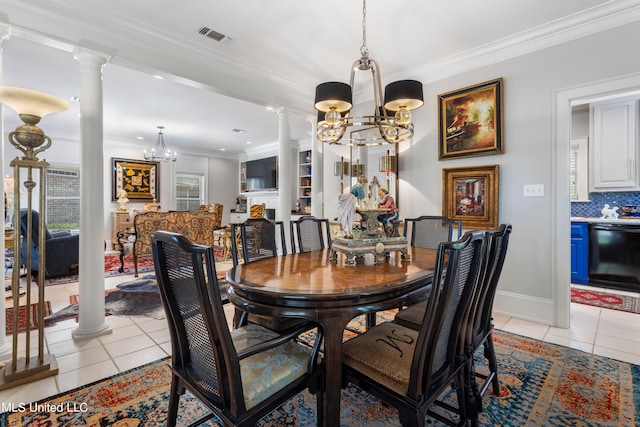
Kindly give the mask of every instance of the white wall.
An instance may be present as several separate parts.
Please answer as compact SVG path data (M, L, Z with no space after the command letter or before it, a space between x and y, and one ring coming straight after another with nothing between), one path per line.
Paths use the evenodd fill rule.
M500 283L496 309L514 316L554 324L553 299L558 290L553 286L566 286L568 293L568 283L554 283L553 273L556 259L567 259L554 251L556 219L560 236L569 228L568 206L570 202L567 188L565 206L555 207L554 179L556 144L566 144L567 152L569 141L554 141L555 105L554 93L559 90L637 72L640 68L640 57L629 53L623 46L629 40L638 40L640 36L640 23L634 23L595 35L425 85L425 106L413 113L416 133L411 143L406 143L400 147L400 209L405 217L427 214L441 214L442 194L442 169L493 164L500 164L499 221L512 223L513 229L508 256ZM504 154L438 162L437 131L437 95L497 78L504 78ZM545 197L523 198L524 184L544 184ZM556 218L560 211L567 212L566 217ZM566 271L567 282L569 265L558 266ZM569 250L568 233L565 250ZM429 76L413 76L425 80ZM568 178L568 160L565 172Z
M208 203L219 203L223 205L223 225L229 223L229 214L231 209L235 209L236 203L236 199L239 193L239 176L240 174L239 163L237 159L232 159L208 157L208 176L209 174L207 193Z

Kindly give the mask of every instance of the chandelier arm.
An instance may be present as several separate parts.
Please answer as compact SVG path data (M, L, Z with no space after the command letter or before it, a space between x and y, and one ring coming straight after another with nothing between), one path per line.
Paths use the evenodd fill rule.
M358 69L361 61L359 58L358 60L354 61L352 67L351 66L350 79L350 85L353 91L355 79L355 73Z
M385 115L385 111L382 108L383 97L382 92L381 81L378 64L375 60L372 59L370 60L371 66L372 79L374 88L374 93L375 115L383 117Z

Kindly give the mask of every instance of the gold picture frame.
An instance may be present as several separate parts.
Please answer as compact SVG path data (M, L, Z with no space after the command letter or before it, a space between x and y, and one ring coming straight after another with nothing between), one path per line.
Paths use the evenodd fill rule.
M461 220L464 228L488 229L492 230L498 228L499 165L487 165L485 166L467 167L443 169L443 216L456 220Z
M458 158L500 154L504 153L503 134L503 110L502 106L503 90L503 78L493 80L439 95L439 160L446 160Z
M117 201L119 191L123 189L127 192L127 198L133 201L139 201L154 200L159 201L159 178L158 174L159 162L144 161L118 158L112 158L113 175L112 196L113 201Z

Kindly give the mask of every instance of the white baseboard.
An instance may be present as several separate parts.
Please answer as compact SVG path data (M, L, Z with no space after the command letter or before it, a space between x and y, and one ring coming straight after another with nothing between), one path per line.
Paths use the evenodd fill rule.
M494 312L507 316L549 325L553 325L554 312L552 300L514 293L501 291L497 291L494 302Z

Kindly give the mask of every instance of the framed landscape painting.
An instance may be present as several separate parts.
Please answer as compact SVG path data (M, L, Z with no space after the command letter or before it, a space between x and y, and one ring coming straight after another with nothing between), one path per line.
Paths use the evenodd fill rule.
M158 174L158 162L143 161L126 159L112 158L113 176L113 182L112 201L117 200L119 191L123 190L127 192L127 198L133 201L154 200L159 201Z
M498 225L499 164L483 166L443 169L443 216L456 220L461 220L464 228L496 229Z
M444 160L485 155L500 154L504 152L503 142L502 93L503 78L498 79L439 95L439 160Z

